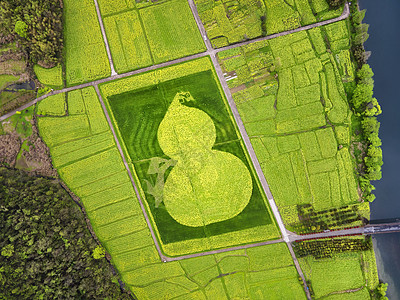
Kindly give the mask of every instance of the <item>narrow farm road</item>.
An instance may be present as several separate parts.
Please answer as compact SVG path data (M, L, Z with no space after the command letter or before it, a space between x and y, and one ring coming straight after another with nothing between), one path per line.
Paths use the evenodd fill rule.
M111 71L111 76L117 75L117 72L115 71L114 64L112 59L111 52L109 46L108 40L106 35L104 25L102 19L101 14L97 0L94 0L94 2L96 9L98 20L100 25L101 31L106 49L110 65Z
M107 121L114 137L115 142L119 151L128 174L135 191L138 200L140 205L147 224L153 239L155 245L159 255L162 260L166 262L166 257L162 253L160 247L149 218L145 208L137 187L134 180L130 169L117 136L115 130L108 112L98 87L98 85L94 85L95 89L103 110L105 114Z

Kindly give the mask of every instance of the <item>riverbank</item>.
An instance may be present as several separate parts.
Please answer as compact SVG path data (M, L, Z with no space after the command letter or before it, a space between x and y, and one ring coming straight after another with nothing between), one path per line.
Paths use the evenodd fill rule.
M400 202L398 198L398 171L400 167L400 158L397 153L400 146L398 113L400 109L400 103L398 99L398 91L396 79L398 75L396 71L400 69L400 62L398 58L400 21L398 17L400 10L400 2L396 0L387 0L381 3L373 0L359 0L360 7L367 10L364 22L371 25L369 29L369 38L365 44L366 51L373 51L368 62L371 66L375 74L374 96L378 99L384 113L378 117L381 124L379 137L382 138L384 163L382 167L383 178L374 184L376 188L375 194L377 198L371 205L371 220L400 217ZM381 280L389 283L388 292L388 298L392 300L400 299L400 234L377 235L373 240L377 261L379 276Z

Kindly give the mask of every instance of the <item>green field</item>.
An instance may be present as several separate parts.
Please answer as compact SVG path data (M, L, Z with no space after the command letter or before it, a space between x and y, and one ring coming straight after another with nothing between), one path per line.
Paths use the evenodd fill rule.
M63 88L63 82L62 69L61 65L58 65L52 68L48 69L42 67L38 65L34 65L33 69L39 81L43 84L52 88L59 89Z
M154 59L154 63L159 63L182 57L201 52L206 50L203 40L199 32L191 11L187 2L183 0L172 0L161 4L140 9L140 13L151 51Z
M311 286L316 298L318 299L323 297L327 299L371 299L368 290L365 286L367 283L365 276L370 274L364 269L366 264L362 257L365 253L357 252L346 253L336 254L333 258L325 259L316 259L309 256L299 259L300 264L306 278L311 281ZM368 284L368 288L374 289L376 286ZM376 283L377 277L374 280Z
M201 52L206 50L203 40L200 34L187 2L183 0L161 1L157 1L156 5L150 1L142 1L120 0L118 1L99 1L100 8L114 64L118 73L122 73ZM175 13L179 10L179 14Z
M217 48L249 39L285 31L310 24L340 16L343 10L342 7L336 10L330 10L326 0L315 0L311 1L303 0L293 0L289 1L279 0L267 0L263 1L243 0L232 2L223 2L207 0L196 0L195 2L201 19L207 32L208 38L212 41L213 46Z
M146 36L142 28L138 13L137 11L133 10L103 18L108 41L110 46L110 50L112 54L113 62L118 73L123 73L131 70L140 68L151 65L153 62L148 45Z
M85 0L78 2L71 0L66 0L64 3L64 38L66 73L66 81L68 86L74 85L105 77L110 76L111 72L106 50L100 28L95 8L94 2L89 0Z
M315 35L315 31L298 33L248 45L234 51L230 50L219 54L220 64L227 73L228 84L254 149L286 225L298 222L296 205L311 204L318 211L326 209L345 206L356 202L359 198L354 168L351 157L348 135L351 112L348 105L343 84L355 78L347 75L355 68L346 58L347 48L335 49L338 59L327 52L321 55L317 51L319 42L325 34L327 40L342 39L347 34L345 22L339 22L322 28L319 35ZM348 70L346 74L339 70Z
M177 262L161 263L144 266L132 271L126 272L123 276L124 281L129 285L139 299L169 299L180 296L179 299L299 299L305 299L305 294L287 248L285 244L276 244L237 251L233 251L224 253L196 258L187 259Z
M49 97L42 100L37 106L37 114L40 115L61 116L65 115L66 111L66 104L65 95L64 93L60 93Z
M141 187L141 194L146 201L166 253L170 255L177 255L254 241L277 237L277 232L266 205L265 198L249 162L241 140L215 78L209 59L201 59L192 62L118 81L101 85L101 90L108 103L126 151ZM193 73L182 77L178 77L184 69ZM131 83L135 82L136 86L132 88Z

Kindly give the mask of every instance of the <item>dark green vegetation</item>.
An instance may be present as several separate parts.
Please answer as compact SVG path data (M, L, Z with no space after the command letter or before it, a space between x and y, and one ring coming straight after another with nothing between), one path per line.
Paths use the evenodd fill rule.
M195 74L164 82L142 89L108 97L108 100L141 184L144 188L148 186L147 181L152 186L156 185L157 174L149 174L148 170L152 157L159 157L169 159L162 151L157 140L157 130L170 104L178 91L189 91L195 100L187 104L206 112L210 116L215 125L217 134L214 149L231 153L242 160L248 169L251 168L246 158L241 140L237 134L231 118L211 71L205 71ZM163 243L169 243L191 239L202 238L272 223L266 207L257 181L252 174L253 192L249 204L239 215L229 220L211 224L204 227L190 227L179 224L169 215L163 203L156 207L155 199L148 189L145 189L147 200ZM168 177L171 167L164 172L164 180Z
M121 299L130 299L129 295L121 291L116 277L105 259L95 259L92 253L96 248L97 244L90 234L84 217L79 208L60 185L49 179L29 176L23 172L0 167L0 219L3 227L0 233L0 246L1 250L0 261L0 299L92 299L96 298Z
M63 45L62 30L62 2L55 0L2 0L0 3L0 39L12 35L18 34L18 41L22 47L29 55L29 60L34 63L39 63L45 66L52 66L61 61Z
M386 283L380 283L375 290L375 295L376 299L381 300L388 300L388 297L386 297L386 293L388 286L388 284Z
M327 0L328 3L331 8L337 8L344 4L345 2L345 0Z
M346 252L351 251L363 251L372 249L372 243L371 239L358 239L341 238L337 239L331 239L308 241L302 241L293 243L293 248L297 256L302 257L309 255L311 255L317 259L322 258L329 258L338 253Z
M302 234L306 233L319 232L325 230L329 230L342 227L346 224L348 227L356 225L361 225L362 218L361 214L357 205L347 206L325 210L317 211L309 204L305 204L303 205L297 205L297 209L299 218L299 222L290 225L297 233Z
M375 199L375 195L371 193L375 188L369 181L378 180L382 178L381 169L383 162L382 158L381 141L379 137L379 129L380 125L376 118L381 112L380 106L376 98L373 97L374 80L372 78L374 74L369 65L366 63L370 53L365 51L363 44L368 38L368 29L369 25L361 22L365 15L365 10L360 11L357 2L353 2L351 6L352 15L350 19L351 31L352 54L357 64L357 72L356 81L349 93L351 96L350 103L351 107L355 114L355 123L358 128L353 129L353 140L360 145L354 153L358 166L357 170L360 176L360 185L364 199L371 202Z
M0 115L19 107L35 97L36 93L34 90L36 86L40 86L33 71L33 65L36 64L46 68L53 67L62 61L63 42L62 29L62 1L54 0L49 1L43 0L31 0L27 1L19 0L15 1L11 0L0 1ZM62 87L61 71L61 67L58 66L60 71L58 75L57 87ZM17 84L17 91L15 87L7 89L12 84ZM47 92L49 88L45 90L39 90L39 93Z
M372 202L376 197L370 192L375 189L370 183L371 180L378 180L382 178L381 167L383 163L382 156L382 151L380 147L382 143L379 137L379 130L380 124L375 117L381 113L381 108L376 98L373 98L373 73L368 64L364 64L357 73L357 84L351 100L353 110L354 110L359 122L361 123L361 134L359 133L358 140L363 142L363 151L359 152L356 157L358 161L364 162L358 170L361 176L360 181L360 185L362 190L365 195L365 199Z

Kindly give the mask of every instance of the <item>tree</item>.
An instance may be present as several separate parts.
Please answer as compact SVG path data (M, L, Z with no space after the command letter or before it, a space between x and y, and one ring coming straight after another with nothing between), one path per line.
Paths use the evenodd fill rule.
M29 59L34 63L38 63L44 66L49 67L53 66L62 59L63 38L62 27L62 1L56 0L2 0L0 3L0 36L7 36L16 32L19 37L19 44L28 54Z
M330 8L334 9L338 8L342 5L344 4L345 0L327 0L328 4L329 4Z
M364 115L369 116L376 116L382 113L381 107L380 106L376 98L372 98L372 99L370 102L366 103L366 106L364 111Z
M388 300L387 296L386 298L387 287L388 289L388 284L386 283L380 283L377 287L375 291L375 293L377 297L378 300Z
M374 133L378 133L379 132L380 124L376 117L365 117L361 122L362 129L363 131L365 136L367 137Z
M360 25L362 22L365 16L366 11L365 9L360 11L359 9L355 9L352 13L352 20L354 23L354 25Z
M25 38L27 37L27 32L28 26L25 22L18 20L15 24L15 31L20 37Z
M374 75L374 74L369 64L363 64L361 68L357 71L357 76L358 82L363 84L372 85L374 84L374 82L372 78Z
M94 259L100 259L105 257L105 250L102 246L98 245L93 251L92 255Z
M371 102L373 94L373 85L364 84L360 83L362 84L357 84L357 85L354 91L351 101L356 111L361 111L368 102Z
M97 244L88 229L83 213L61 186L48 179L29 176L22 171L0 168L0 218L2 227L0 233L0 299L130 299L129 294L121 292L120 286L114 283L118 279L113 275L109 265L104 258L96 259L90 254L98 249Z

